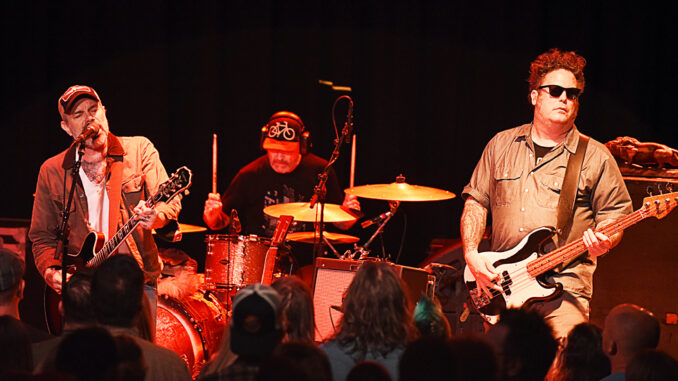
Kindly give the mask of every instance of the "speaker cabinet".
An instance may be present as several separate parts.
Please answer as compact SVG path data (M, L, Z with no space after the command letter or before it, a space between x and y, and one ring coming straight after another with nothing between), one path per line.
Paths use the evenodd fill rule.
M313 300L316 329L315 340L320 343L331 337L334 333L342 316L341 307L344 294L361 265L363 261L333 259L329 258L316 258L315 263L315 272L313 286ZM423 294L432 296L434 291L434 278L429 273L422 269L398 265L393 265L394 269L404 282L406 286L406 291L410 300L415 304Z
M591 304L591 320L602 327L607 313L615 306L622 303L633 303L652 311L662 324L659 348L678 358L678 234L676 234L678 223L678 210L675 210L661 220L652 217L639 222L626 230L621 243L598 261L598 267L594 276L594 292ZM671 189L678 192L678 179L624 178L633 202L634 210L640 208L643 198L648 196L648 188L656 195Z

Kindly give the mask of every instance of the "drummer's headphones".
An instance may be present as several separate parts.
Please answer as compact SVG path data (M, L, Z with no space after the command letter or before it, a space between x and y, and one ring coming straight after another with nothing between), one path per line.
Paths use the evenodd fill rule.
M285 111L279 111L271 116L268 123L261 128L260 146L262 150L264 141L268 136L269 127L271 126L273 121L278 119L285 118L290 119L298 123L301 128L300 132L299 143L300 152L303 156L308 152L312 145L311 142L311 138L310 134L306 129L304 124L299 116L291 112Z

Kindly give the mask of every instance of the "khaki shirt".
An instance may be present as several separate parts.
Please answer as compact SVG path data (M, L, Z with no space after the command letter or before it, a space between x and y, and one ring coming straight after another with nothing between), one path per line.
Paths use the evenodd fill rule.
M461 193L464 198L471 196L485 207L490 212L492 220L492 251L504 251L512 248L531 231L542 226L557 226L557 210L561 186L570 155L575 152L580 136L575 126L570 130L565 139L536 163L534 146L531 137L531 123L499 133L488 143L474 171L469 183ZM591 138L587 147L574 205L574 219L566 243L573 241L581 237L586 229L595 227L601 221L620 218L632 212L631 200L615 160L604 145ZM578 261L554 276L567 291L590 298L592 293L592 279L597 259L587 257L582 261Z

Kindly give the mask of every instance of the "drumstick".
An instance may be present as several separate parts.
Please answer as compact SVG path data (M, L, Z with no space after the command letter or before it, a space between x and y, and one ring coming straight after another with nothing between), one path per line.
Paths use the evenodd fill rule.
M212 151L212 193L217 193L217 134L213 134Z
M355 170L356 148L356 134L354 134L352 138L351 158L350 179L350 188L354 187L355 174Z

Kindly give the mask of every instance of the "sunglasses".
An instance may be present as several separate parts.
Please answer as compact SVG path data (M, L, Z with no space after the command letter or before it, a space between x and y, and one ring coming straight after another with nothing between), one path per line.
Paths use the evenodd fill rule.
M577 88L564 88L560 86L556 85L545 85L538 88L540 89L548 88L548 92L552 97L559 98L564 90L566 93L566 97L571 100L577 100L581 93L581 89Z

